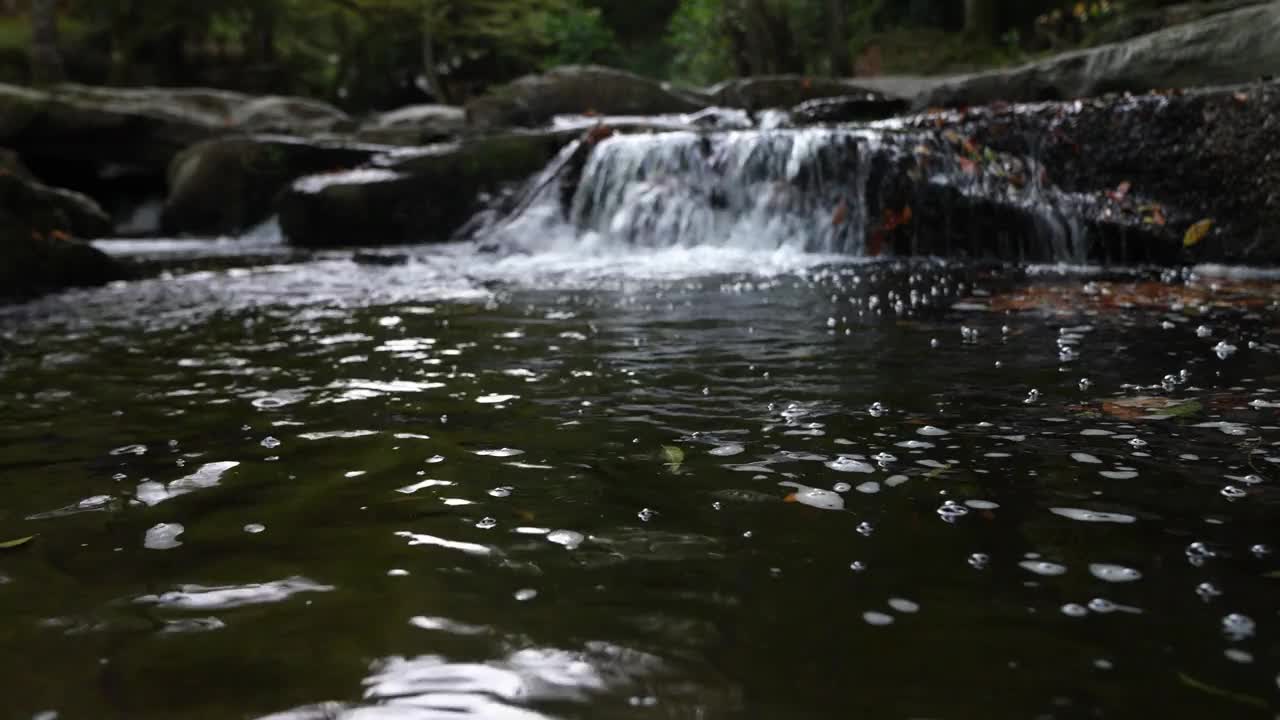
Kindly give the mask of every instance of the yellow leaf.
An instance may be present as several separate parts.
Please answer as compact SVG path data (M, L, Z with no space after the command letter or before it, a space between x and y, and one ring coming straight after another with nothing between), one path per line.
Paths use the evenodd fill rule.
M1189 248L1199 244L1204 238L1213 226L1213 220L1209 219L1205 219L1193 224L1186 232L1184 239L1184 247Z

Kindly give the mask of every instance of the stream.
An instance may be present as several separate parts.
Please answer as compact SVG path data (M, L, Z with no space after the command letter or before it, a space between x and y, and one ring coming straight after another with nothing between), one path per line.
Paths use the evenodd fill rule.
M0 309L0 539L36 537L0 554L0 716L33 720L203 718L410 720L442 718L919 718L1272 717L1280 700L1276 507L1280 504L1280 299L1272 273L1207 267L1176 271L871 259L822 254L784 243L542 246L524 253L491 253L476 243L391 251L289 252L267 233L245 241L105 241L100 246L160 269L149 278Z

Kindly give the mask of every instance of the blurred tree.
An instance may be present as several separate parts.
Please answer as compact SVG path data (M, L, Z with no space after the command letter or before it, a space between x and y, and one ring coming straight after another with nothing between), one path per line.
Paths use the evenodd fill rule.
M34 83L40 85L57 83L66 80L66 75L59 48L58 31L58 4L56 0L32 0L30 8L31 39L30 52L31 75Z

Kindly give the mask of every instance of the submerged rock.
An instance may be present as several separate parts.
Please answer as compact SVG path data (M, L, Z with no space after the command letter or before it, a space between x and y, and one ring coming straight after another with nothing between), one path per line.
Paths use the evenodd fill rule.
M576 132L531 132L499 135L393 153L376 159L370 167L351 171L309 176L296 181L282 194L278 206L282 231L290 243L307 246L370 245L445 241L477 211L480 196L521 181L543 168L565 144L577 136Z
M712 104L708 98L691 90L681 89L620 70L596 66L563 66L539 75L529 75L497 88L466 104L468 122L477 129L488 130L509 127L534 127L546 125L557 115L599 114L604 115L656 115L694 112Z
M1019 102L1074 99L1114 92L1144 92L1156 89L1197 87L1249 82L1280 73L1280 3L1273 2L1213 16L1121 42L1065 54L1015 68L954 77L917 97L918 108L981 105L1000 101Z
M125 277L125 271L116 261L90 245L74 238L92 238L107 234L112 227L107 216L91 199L77 193L47 186L37 181L19 164L9 165L10 158L5 158L5 167L0 173L0 300L20 299L66 287L96 285Z
M305 140L295 137L272 135L247 135L213 139L195 145L179 154L170 165L168 176L169 193L163 215L163 227L169 233L222 234L239 232L267 219L275 210L277 196L292 181L302 176L357 167L389 148L349 143L335 140Z

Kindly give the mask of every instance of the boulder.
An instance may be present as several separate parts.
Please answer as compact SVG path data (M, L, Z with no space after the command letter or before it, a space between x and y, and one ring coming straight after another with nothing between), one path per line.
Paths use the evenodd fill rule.
M466 113L463 108L445 105L426 104L410 106L373 116L360 125L356 135L362 141L395 145L416 146L429 144L450 139L462 134L466 126Z
M891 98L852 79L812 77L799 75L778 75L743 78L726 81L710 88L708 92L711 101L718 106L738 108L753 111L777 108L790 108L812 100L847 96L880 97L888 102Z
M292 181L303 176L358 167L388 148L330 140L305 140L295 137L271 135L243 135L217 138L199 143L180 153L171 163L168 174L169 193L165 203L162 225L166 232L209 235L237 233L267 219L274 212L277 195Z
M598 114L603 115L654 115L695 112L711 104L707 97L691 90L680 89L623 71L597 66L563 66L539 75L529 75L494 89L466 104L467 121L476 129L485 130L514 127L541 127L558 115Z
M162 175L173 157L184 148L206 139L231 133L269 129L313 133L346 123L346 116L334 108L309 100L286 98L257 98L232 92L202 89L122 88L98 88L66 84L43 90L0 84L0 144L16 149L33 164L44 163L72 165L100 172L113 166L131 167Z
M917 97L917 107L951 107L986 104L1000 101L1028 102L1082 98L1114 92L1145 92L1156 89L1201 87L1242 83L1280 74L1280 3L1273 2L1204 18L1126 41L1060 55L1016 68L954 77Z
M294 182L281 196L278 206L281 228L288 242L304 246L378 245L445 241L475 213L481 196L525 179L544 168L563 146L577 136L577 132L516 132L404 151L376 159L370 167L351 171L310 176Z
M48 187L21 173L6 169L0 172L0 300L15 300L66 287L100 284L125 277L125 271L116 261L90 245L74 238L90 238L108 234L111 225L105 213L89 199L75 192Z
M928 233L927 207L969 208L966 223L988 229L969 233L975 244L988 243L1017 225L1007 222L982 222L997 216L990 208L1017 214L1021 208L1052 206L1063 230L1089 245L1078 249L1081 260L1135 263L1234 262L1280 264L1280 83L1268 82L1242 86L1139 96L1113 95L1088 100L1016 105L1000 104L961 111L938 111L894 122L895 131L909 134L902 144L911 149L899 169L872 173L895 181L874 180L886 208L915 207L911 250L945 253L940 232ZM935 179L949 175L963 179L944 193L929 190ZM1185 247L1188 229L1207 220L1212 230ZM936 227L964 225L939 210ZM1011 253L998 256L1007 261L1019 257Z

